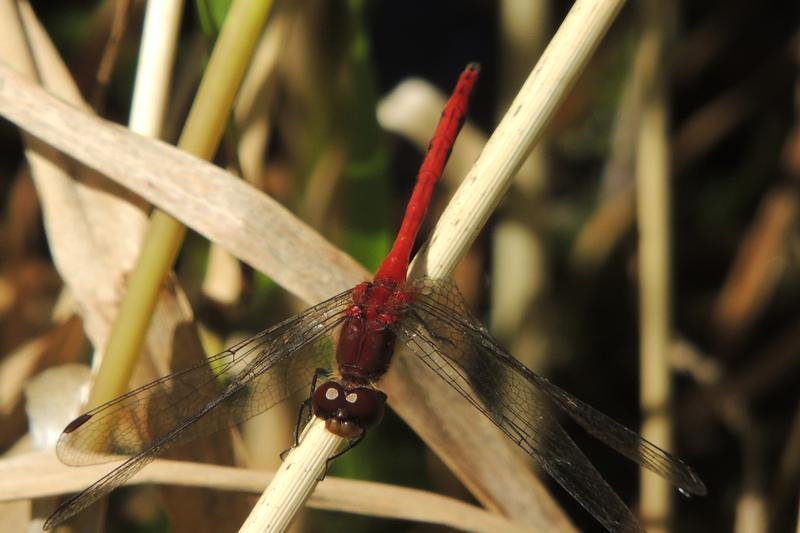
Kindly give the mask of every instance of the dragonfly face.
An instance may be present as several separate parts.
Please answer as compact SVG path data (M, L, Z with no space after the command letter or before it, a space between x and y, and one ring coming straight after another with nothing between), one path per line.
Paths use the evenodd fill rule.
M326 428L331 432L343 438L352 440L361 437L366 429L379 423L383 416L385 408L386 394L369 386L354 386L346 382L328 381L315 389L312 402L314 414L326 421Z

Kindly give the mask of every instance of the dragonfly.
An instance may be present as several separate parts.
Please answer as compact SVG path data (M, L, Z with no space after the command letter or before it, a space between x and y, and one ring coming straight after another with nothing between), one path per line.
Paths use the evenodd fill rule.
M560 425L557 414L568 416L591 435L629 459L665 478L685 494L705 495L705 485L688 465L524 366L501 346L470 310L456 286L449 279L406 279L411 252L435 188L466 116L469 100L480 70L474 62L464 69L445 107L425 157L394 244L370 282L363 282L251 337L201 363L153 381L81 415L67 425L57 443L57 456L66 465L96 464L123 457L125 461L83 491L64 501L45 523L46 530L76 514L129 479L167 447L231 427L265 411L311 386L311 413L325 421L326 430L356 443L382 419L387 398L376 384L390 367L395 345L402 344L531 457L609 531L640 531L639 522ZM315 385L321 373L325 382Z

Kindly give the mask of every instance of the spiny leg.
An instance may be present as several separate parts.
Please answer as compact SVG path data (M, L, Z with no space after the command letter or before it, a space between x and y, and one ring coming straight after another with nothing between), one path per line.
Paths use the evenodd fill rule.
M332 461L340 457L356 446L364 439L366 435L366 431L363 431L360 436L355 439L349 440L346 448L339 452L327 458L324 470L321 475L318 479L318 481L322 481L325 477Z
M295 447L299 445L299 439L301 430L308 422L311 418L312 414L312 401L318 378L321 376L328 378L329 372L325 369L317 367L312 378L310 390L308 398L302 402L299 410L294 432L294 442L290 447L281 452L280 457L283 462L291 450ZM303 414L308 410L306 417Z

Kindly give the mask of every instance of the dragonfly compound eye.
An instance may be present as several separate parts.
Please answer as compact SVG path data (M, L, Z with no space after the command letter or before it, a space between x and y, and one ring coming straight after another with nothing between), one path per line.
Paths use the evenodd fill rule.
M340 410L346 407L345 396L345 392L342 386L338 382L330 381L321 385L314 391L312 404L314 414L320 418L327 419L337 415Z
M385 395L379 391L366 387L358 387L347 392L345 398L347 414L352 421L361 427L365 429L380 422L384 413Z

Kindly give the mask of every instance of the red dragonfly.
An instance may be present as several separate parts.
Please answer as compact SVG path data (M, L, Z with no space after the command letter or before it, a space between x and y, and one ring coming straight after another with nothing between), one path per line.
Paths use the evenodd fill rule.
M382 418L386 396L374 385L388 370L396 341L402 343L535 460L609 531L641 530L637 520L560 426L554 414L557 410L573 418L584 430L630 459L669 480L684 494L705 495L705 485L685 463L526 368L496 342L467 306L455 285L445 279L405 279L411 251L432 195L464 119L470 96L480 68L472 63L463 72L441 118L424 161L394 245L371 282L365 282L312 307L216 355L208 361L164 377L121 396L76 418L66 427L57 444L58 459L69 465L96 464L121 456L128 457L120 466L63 504L48 519L44 528L51 528L113 490L155 458L164 448L235 425L267 410L315 382L322 368L326 381L312 390L311 402L314 415L325 420L328 430L355 443Z

